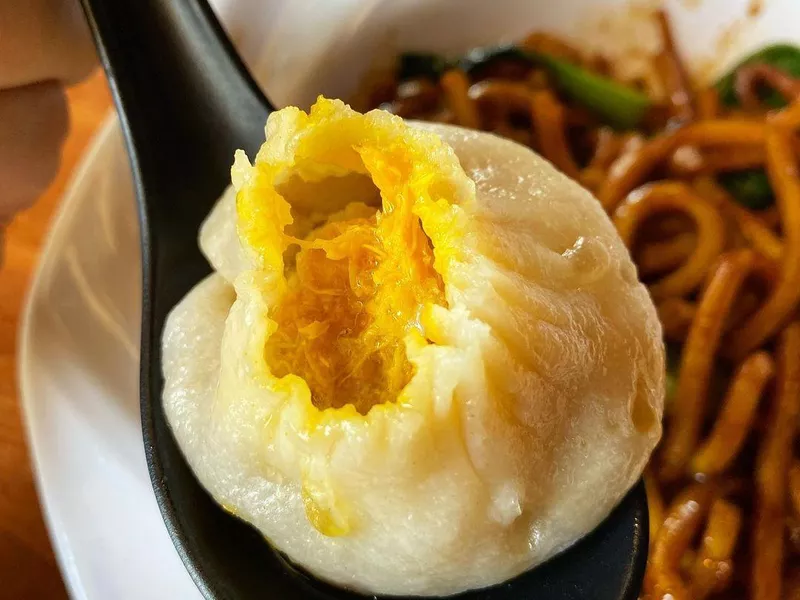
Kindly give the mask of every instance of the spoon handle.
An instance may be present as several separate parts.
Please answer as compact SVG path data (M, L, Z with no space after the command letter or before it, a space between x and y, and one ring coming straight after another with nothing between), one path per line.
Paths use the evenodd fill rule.
M106 72L134 163L134 170L146 175L153 169L171 167L173 161L162 162L174 152L184 153L198 147L230 141L231 146L221 149L229 166L233 152L244 140L263 141L263 124L272 108L247 70L211 9L205 0L81 0L96 42L100 59ZM245 149L252 152L257 146ZM221 135L223 128L230 130Z
M160 331L150 331L151 322L159 322L186 291L209 271L197 248L198 227L230 181L230 168L236 148L244 148L251 156L263 141L266 118L273 109L245 67L205 0L81 0L101 61L107 75L127 147L139 209L142 242L143 300L142 364L147 365L151 349L157 360ZM150 374L144 370L143 381L149 381Z
M266 118L273 109L249 73L205 0L81 0L103 66L106 72L126 142L140 211L145 283L145 289L159 277L199 278L199 273L169 272L171 262L177 267L184 252L196 251L197 228L230 180L230 169L235 149L244 148L251 156L263 141Z

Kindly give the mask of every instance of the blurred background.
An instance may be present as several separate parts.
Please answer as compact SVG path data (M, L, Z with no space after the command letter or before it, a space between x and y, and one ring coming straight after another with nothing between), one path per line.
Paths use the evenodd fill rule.
M112 107L109 93L103 73L98 70L85 81L68 89L67 96L70 114L70 130L63 148L62 161L55 179L31 208L20 213L6 229L4 258L0 271L0 583L0 598L11 600L61 599L67 596L44 525L29 461L17 395L15 354L18 324L26 293L50 223L71 174L92 136Z

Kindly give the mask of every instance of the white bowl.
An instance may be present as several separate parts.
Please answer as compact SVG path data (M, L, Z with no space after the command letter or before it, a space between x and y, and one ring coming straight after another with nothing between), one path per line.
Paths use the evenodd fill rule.
M288 0L269 2L265 0L219 0L218 7L242 53L275 105L297 104L303 107L310 105L318 94L346 98L353 94L363 77L378 65L385 65L401 50L425 50L453 54L475 46L519 39L531 30L546 31L568 36L580 45L617 52L622 48L630 52L653 50L658 45L656 29L641 17L659 2L619 0ZM672 19L679 48L690 66L708 75L725 67L742 54L770 42L800 40L800 3L795 0L665 0L663 4ZM762 6L757 16L748 16L751 6Z

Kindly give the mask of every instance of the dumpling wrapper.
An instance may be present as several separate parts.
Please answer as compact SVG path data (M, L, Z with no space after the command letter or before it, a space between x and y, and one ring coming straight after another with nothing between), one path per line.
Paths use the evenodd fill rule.
M596 199L529 149L496 136L443 125L408 123L379 110L360 116L338 101L319 100L309 114L285 108L269 117L266 141L252 167L240 153L233 168L234 187L224 195L202 228L201 246L217 272L196 286L170 314L163 339L164 406L174 434L196 476L222 507L255 525L274 546L320 578L364 593L442 596L502 582L547 559L597 527L638 479L661 433L664 358L659 321L627 251ZM271 318L287 291L292 264L285 230L302 239L327 215L370 200L369 178L377 182L385 202L410 205L431 243L445 300L420 307L420 317L402 341L414 373L397 400L376 405L364 415L351 405L320 411L302 377L272 375L265 349L277 326ZM290 179L308 183L307 194L294 194L292 210L279 193Z

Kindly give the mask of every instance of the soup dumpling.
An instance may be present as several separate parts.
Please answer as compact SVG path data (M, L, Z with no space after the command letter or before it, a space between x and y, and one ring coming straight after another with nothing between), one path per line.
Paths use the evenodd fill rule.
M597 526L635 483L660 435L664 383L661 332L653 305L609 219L592 196L529 149L494 136L450 126L408 123L381 110L359 115L338 101L320 99L308 114L291 107L270 115L264 144L252 163L239 151L232 170L232 186L203 225L200 243L216 272L192 290L170 315L164 337L165 411L177 439L196 476L222 507L256 526L277 549L322 579L370 594L443 595L499 583L547 559Z

